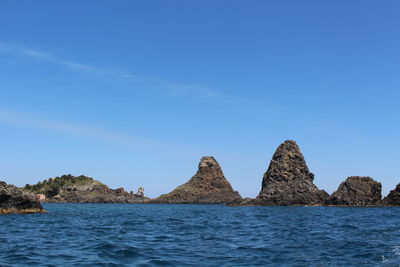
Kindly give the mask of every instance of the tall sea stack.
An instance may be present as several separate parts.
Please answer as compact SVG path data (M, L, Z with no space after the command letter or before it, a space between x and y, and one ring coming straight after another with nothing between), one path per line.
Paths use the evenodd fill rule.
M197 173L186 183L178 187L171 192L152 200L153 203L182 203L205 204L230 203L241 200L241 196L238 192L233 190L230 184L225 177L219 164L212 156L207 156L202 158L199 164Z
M35 197L35 195L24 191L12 185L9 185L4 182L0 181L0 214L23 213L43 213L45 212L40 203Z
M358 206L362 206L381 205L381 184L369 177L364 177L354 176L348 178L343 182L339 186L337 190L327 200L326 204L331 205Z
M254 204L267 205L320 205L324 203L328 195L325 191L319 190L313 182L315 176L309 170L300 149L294 140L288 140L281 144L278 148L273 156L268 169L263 178L261 191L254 202Z

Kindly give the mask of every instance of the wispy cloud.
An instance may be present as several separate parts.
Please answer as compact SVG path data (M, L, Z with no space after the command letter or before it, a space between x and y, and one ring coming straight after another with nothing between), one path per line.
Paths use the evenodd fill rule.
M35 50L21 46L5 43L0 43L0 51L4 53L8 53L26 56L27 57L32 60L39 61L48 62L60 65L68 69L88 74L99 75L107 75L127 79L138 79L137 75L132 74L121 71L111 70L77 62L72 61L61 58L45 52Z
M125 146L138 147L154 147L156 146L161 148L167 146L167 144L163 144L152 140L118 132L96 128L83 126L77 124L41 118L31 113L23 113L7 110L0 110L0 122L2 123L11 124L20 127L24 127L48 130L64 134L80 136L108 142L118 143Z
M58 57L48 53L17 45L0 42L0 52L21 55L27 57L32 60L46 62L48 62L59 65L71 70L86 74L106 76L131 82L140 83L145 83L154 85L165 88L169 94L181 95L190 94L196 97L206 98L207 97L214 97L218 95L217 91L202 86L185 84L177 82L166 81L161 79L144 77L129 71L109 69L73 61Z
M242 108L246 107L254 110L270 112L273 109L277 109L276 105L266 104L265 102L225 93L206 86L195 84L190 84L174 81L168 81L153 77L146 77L130 72L132 71L110 69L91 65L73 61L66 59L41 51L9 43L0 42L0 52L25 56L31 60L53 63L64 67L70 70L85 74L102 76L104 78L108 77L114 79L126 81L130 83L138 83L142 85L149 85L162 91L164 94L176 96L190 97L196 99L205 100L203 99L213 100L230 105L236 105Z
M0 109L0 124L13 125L14 127L34 129L43 130L52 133L56 136L62 137L62 135L80 137L98 141L104 144L108 143L121 148L134 151L138 151L153 154L158 156L161 155L184 157L191 156L200 156L211 149L203 146L199 147L192 144L188 144L168 143L161 141L142 137L127 133L120 132L107 129L85 126L79 124L67 122L59 120L45 118L32 113L27 113L17 112L13 110Z

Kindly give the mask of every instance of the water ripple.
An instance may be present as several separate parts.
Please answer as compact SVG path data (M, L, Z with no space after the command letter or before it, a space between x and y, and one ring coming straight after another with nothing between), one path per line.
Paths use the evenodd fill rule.
M231 208L220 205L134 205L112 204L47 204L46 208L50 213L41 214L0 216L0 266L197 266L280 266L285 265L308 266L400 266L400 237L398 208L335 208L313 207L239 207Z

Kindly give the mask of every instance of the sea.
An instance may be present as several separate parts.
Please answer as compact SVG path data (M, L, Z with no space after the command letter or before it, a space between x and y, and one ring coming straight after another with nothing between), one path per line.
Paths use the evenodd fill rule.
M0 216L0 266L207 266L381 266L400 266L400 208L392 207L356 208L334 207L229 207L222 205L113 204L43 204L48 214L10 215Z

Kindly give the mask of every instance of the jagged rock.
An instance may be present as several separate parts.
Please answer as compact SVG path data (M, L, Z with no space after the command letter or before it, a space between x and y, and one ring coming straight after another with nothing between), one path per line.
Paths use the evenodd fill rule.
M186 183L178 187L171 192L150 201L154 203L184 203L203 204L224 203L228 203L240 200L241 196L238 192L233 190L230 184L225 177L220 166L214 158L208 156L202 158L199 164L197 173Z
M400 206L400 184L398 184L395 189L391 190L389 194L383 199L383 204L386 205L396 206Z
M141 203L146 202L150 199L142 195L127 193L123 188L112 189L100 182L89 177L81 176L76 177L71 175L62 175L64 176L49 179L34 185L28 185L23 189L39 194L44 194L46 198L46 202L59 203Z
M354 177L350 177L340 184L337 190L327 199L326 204L331 205L361 206L380 205L381 199L381 184L369 177L360 177L356 176Z
M4 182L0 181L0 214L21 213L45 213L45 211L39 202L33 194L26 192L12 185L9 185Z
M263 178L261 191L255 200L247 202L250 204L259 205L321 205L329 195L324 190L319 190L313 182L315 176L309 170L300 149L294 140L288 140L281 144L278 148L273 156L268 169Z

